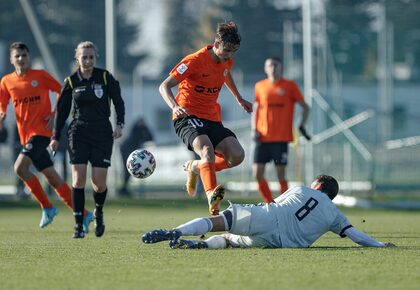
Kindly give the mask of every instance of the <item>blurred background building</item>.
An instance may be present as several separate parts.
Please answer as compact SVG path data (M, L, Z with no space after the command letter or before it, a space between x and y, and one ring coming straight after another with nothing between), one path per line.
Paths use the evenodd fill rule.
M166 184L181 189L185 177L180 165L191 156L179 142L173 130L170 111L158 93L158 85L181 58L213 41L216 23L231 19L238 24L243 40L235 59L233 74L244 98L252 101L254 83L263 78L263 62L267 56L279 56L284 60L285 76L297 81L312 107L309 128L314 137L311 144L299 139L290 148L289 180L304 183L320 173L332 174L340 180L344 191L350 194L357 192L417 191L420 187L417 168L420 158L420 133L417 126L420 120L420 1L410 0L333 0L132 0L71 0L2 0L0 4L0 76L11 71L8 47L11 42L24 41L30 46L34 68L47 68L59 81L72 72L75 45L84 40L92 40L99 48L98 66L108 68L121 83L126 107L126 123L128 127L141 115L154 133L156 147L151 149L157 160L157 168L153 176L141 182L150 186ZM220 180L229 183L228 188L246 193L252 190L250 120L224 88L220 96L225 123L235 131L246 150L247 158L241 166L220 174ZM0 146L0 184L5 188L14 184L12 140ZM110 177L117 188L124 167L119 160L118 150L114 150L112 173ZM12 132L14 114L10 113L6 124Z

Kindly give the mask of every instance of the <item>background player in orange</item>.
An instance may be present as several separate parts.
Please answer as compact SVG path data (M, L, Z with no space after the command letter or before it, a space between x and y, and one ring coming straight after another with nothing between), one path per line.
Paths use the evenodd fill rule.
M17 175L22 179L42 208L42 217L39 226L43 228L50 224L59 211L51 204L37 177L31 173L29 169L31 165L44 175L47 181L70 209L72 208L71 191L69 187L58 174L54 167L47 149L52 133L55 112L52 112L50 97L50 92L60 93L61 86L46 70L31 70L30 56L28 46L21 42L15 42L10 45L10 60L16 71L3 77L0 84L0 124L4 122L9 101L11 100L14 107L20 140L23 147L13 167ZM93 213L84 210L84 226L86 230L93 219Z
M221 109L217 101L220 91L224 83L240 105L248 112L252 112L252 104L242 98L238 91L230 72L233 64L233 55L239 49L241 39L236 24L232 22L218 23L218 26L214 43L203 48L194 53L187 56L173 68L168 78L163 81L159 88L160 93L165 101L172 110L175 130L179 138L187 145L189 150L193 151L200 156L200 160L190 160L184 166L188 174L187 191L190 196L195 195L198 176L200 174L209 204L209 210L212 215L217 215L219 211L219 206L224 196L224 185L217 185L215 172L240 164L244 158L244 151L233 132L223 126L221 119ZM170 89L178 85L178 93L176 99Z
M266 202L272 202L273 198L268 184L264 176L266 162L274 161L277 175L280 186L280 194L284 192L288 189L288 185L285 175L285 171L288 159L288 143L293 140L292 128L293 130L294 106L297 102L302 108L302 114L299 126L301 133L308 139L304 126L309 113L309 108L300 92L298 87L294 81L284 79L282 75L282 65L280 60L275 57L266 58L264 68L267 78L256 83L255 88L254 112L252 126L255 131L255 139L256 143L254 155L253 174L258 183L258 188L260 193Z

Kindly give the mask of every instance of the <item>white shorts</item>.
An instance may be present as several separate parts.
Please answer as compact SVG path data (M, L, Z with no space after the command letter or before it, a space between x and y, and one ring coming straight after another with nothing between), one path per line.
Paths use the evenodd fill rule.
M274 210L276 209L268 204L262 205L248 205L232 204L228 209L232 212L232 225L229 234L225 235L226 238L233 247L257 247L280 248L282 247L279 235L277 218Z

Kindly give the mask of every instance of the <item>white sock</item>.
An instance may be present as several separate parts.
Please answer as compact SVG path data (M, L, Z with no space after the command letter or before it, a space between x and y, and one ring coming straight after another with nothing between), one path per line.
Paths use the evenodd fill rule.
M195 219L190 221L177 227L176 229L181 231L183 236L199 236L211 231L213 227L213 225L210 219L208 218L197 218Z
M214 249L225 248L227 247L227 243L225 237L224 239L223 235L215 235L217 236L213 236L205 240L205 241L210 249Z

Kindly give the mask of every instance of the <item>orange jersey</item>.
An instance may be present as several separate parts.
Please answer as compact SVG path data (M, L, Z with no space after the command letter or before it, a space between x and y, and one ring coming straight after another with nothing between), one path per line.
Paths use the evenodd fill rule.
M294 81L283 79L278 80L274 83L266 79L256 83L255 88L255 101L258 107L255 113L256 115L256 130L260 137L260 142L289 142L293 140L293 134L292 132L293 126L294 106L296 102L300 103L304 101L304 99L298 87Z
M13 104L16 116L16 120L21 144L25 144L32 136L41 136L52 137L52 130L47 129L47 117L52 114L51 103L49 95L50 91L60 93L61 86L50 74L43 70L34 70L30 69L22 76L18 76L16 72L11 73L3 77L0 84L0 111L5 112L7 108L10 98Z
M178 80L178 93L175 99L179 105L188 109L190 114L207 120L221 122L221 109L217 101L220 91L233 64L233 58L226 62L216 63L211 57L209 50L213 47L209 45L196 52L187 56L179 63L178 63L170 73L171 76Z

